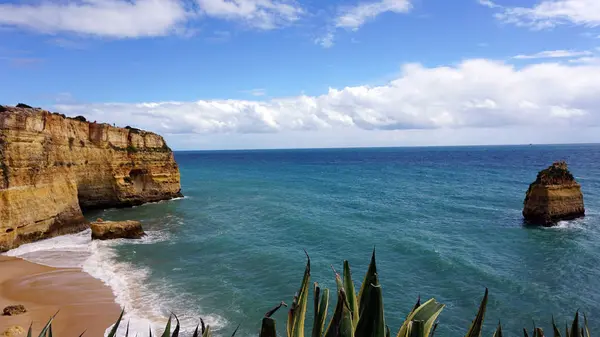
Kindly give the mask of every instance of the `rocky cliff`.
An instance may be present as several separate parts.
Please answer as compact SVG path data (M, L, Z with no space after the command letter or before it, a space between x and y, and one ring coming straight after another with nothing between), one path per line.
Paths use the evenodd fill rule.
M585 212L584 207L583 196L580 185L576 182L573 176L569 171L566 162L556 162L551 166L539 172L536 181L531 184L526 194L524 205L523 216L528 223L550 226L561 220L565 220L577 218L583 216Z
M161 136L133 128L118 128L107 124L89 123L82 117L71 118L39 109L0 106L0 252L13 248L21 244L61 234L76 232L89 227L82 214L82 210L104 207L118 207L129 206L181 196L179 171L172 152Z

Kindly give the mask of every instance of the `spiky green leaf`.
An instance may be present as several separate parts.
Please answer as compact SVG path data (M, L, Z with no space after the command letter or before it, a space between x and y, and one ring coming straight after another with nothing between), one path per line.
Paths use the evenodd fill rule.
M264 317L262 321L260 333L260 337L276 337L276 323L274 319L270 317Z
M488 289L486 288L484 296L482 300L476 317L473 321L465 337L480 337L481 335L486 309L488 298Z
M555 323L554 316L552 316L552 324L554 335L554 337L562 337L560 332L558 328Z
M329 299L329 290L324 288L321 292L321 289L315 281L314 286L314 317L313 324L312 337L322 337L326 319L328 307Z
M590 332L588 328L588 323L587 318L585 314L585 313L583 314L584 318L584 325L583 329L584 329L583 337L591 337L590 334Z
M39 335L39 337L45 337L54 319L58 313L58 312L54 314L49 320L41 331Z
M497 327L494 333L493 337L502 337L503 335L502 330L501 323L499 322Z
M350 311L352 312L352 316L353 326L356 327L359 318L358 299L356 293L354 284L351 275L351 271L348 260L344 260L343 280L344 290L345 290Z
M180 322L177 316L173 313L172 314L176 320L176 326L171 337L178 337L180 329Z
M579 334L580 334L579 321L579 312L577 311L575 315L574 319L572 323L571 330L571 337L580 337Z
M124 309L123 308L116 322L115 323L107 336L108 337L114 337L116 334L118 328L122 319L124 313Z
M172 315L169 316L169 317L163 333L161 336L162 337L170 337L171 333L171 327L172 319Z
M304 329L306 312L307 308L310 276L310 258L306 252L307 262L302 282L297 296L294 297L294 300L288 314L288 323L287 327L288 337L304 337Z
M366 293L367 289L371 284L375 284L375 280L377 277L377 270L376 263L375 250L374 248L372 255L370 263L367 271L363 280L363 282L359 291L357 300L359 304L359 321L361 316L365 306L365 305L368 300Z
M435 299L431 299L421 305L417 306L408 316L398 332L397 337L403 337L410 336L409 330L409 326L411 321L422 321L425 323L423 325L425 336L428 336L431 329L437 318L445 306L439 303ZM420 299L417 302L418 305L420 303Z
M383 300L381 287L378 280L377 274L374 274L374 282L367 285L364 288L361 299L361 303L359 320L355 332L355 337L385 337L386 332L385 325Z

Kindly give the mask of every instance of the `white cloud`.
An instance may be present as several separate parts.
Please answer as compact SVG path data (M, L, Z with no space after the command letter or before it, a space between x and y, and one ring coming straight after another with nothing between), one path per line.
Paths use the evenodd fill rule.
M292 23L300 18L304 11L295 1L291 0L196 0L203 12L210 16L230 20L240 20L253 27L266 30L272 29Z
M256 89L246 90L242 92L249 94L253 96L265 96L266 94L266 89L262 88L254 88Z
M525 55L523 54L514 56L513 59L534 59L555 58L568 58L589 56L594 54L590 51L586 51L564 50L551 50L549 51L544 51L533 54Z
M277 134L284 135L311 132L332 136L370 130L376 135L383 131L404 130L442 130L511 129L520 128L540 130L566 128L583 130L589 127L600 126L600 64L580 64L541 63L519 68L509 64L482 59L472 59L452 67L426 68L418 64L405 64L401 76L385 85L373 87L363 86L332 89L320 96L301 96L260 101L234 100L202 100L194 102L178 102L90 104L64 104L54 107L59 111L72 115L82 114L93 120L112 122L122 125L131 125L165 134L219 135L223 134L246 139L245 134Z
M362 2L352 6L345 6L338 9L339 14L335 18L333 24L327 28L327 32L320 37L314 40L315 43L325 48L329 48L333 46L335 37L335 29L340 28L356 31L367 22L386 12L399 13L408 13L412 8L411 0L380 0L372 2Z
M331 30L321 37L315 39L315 43L323 47L324 48L329 48L333 46L334 42L334 38L335 38L333 30Z
M478 0L479 3L484 6L491 8L496 8L501 7L492 1L486 0Z
M341 14L335 19L335 27L356 30L366 22L385 12L402 13L407 13L412 7L412 6L409 0L379 0L381 1L369 2L364 2L355 6L343 8Z
M519 26L523 26L530 27L534 29L545 29L564 24L572 24L593 27L600 25L600 1L594 0L544 0L531 7L509 7L501 6L487 0L479 0L480 3L488 7L501 9L495 16L501 21Z
M73 0L55 1L35 0L31 2L16 4L0 4L0 26L19 27L49 34L64 32L115 38L134 38L175 34L186 34L193 30L185 26L202 19L202 14L216 18L236 21L258 29L272 29L287 25L299 19L304 10L291 0L196 0L199 7L195 10L184 0Z
M65 2L43 2L36 4L0 4L0 25L15 26L51 34L61 32L67 32L118 38L126 38L167 35L179 29L190 15L179 0L136 0L132 1L118 0L88 0L77 2L73 1Z

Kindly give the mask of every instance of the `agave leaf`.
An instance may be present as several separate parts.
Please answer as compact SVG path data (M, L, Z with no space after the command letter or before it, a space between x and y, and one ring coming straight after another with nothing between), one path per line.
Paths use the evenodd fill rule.
M542 328L537 327L534 331L534 335L538 337L544 337L544 333Z
M357 300L359 304L359 321L365 306L365 305L368 300L366 294L367 289L371 284L375 284L375 280L377 277L377 273L375 253L375 249L374 248L372 255L370 263L362 284L358 294L358 298Z
M265 317L270 317L278 310L283 306L287 307L287 305L286 303L282 301L282 302L270 310L265 314Z
M29 328L28 331L27 337L32 337L32 323L31 323Z
M574 318L571 329L571 337L579 337L580 330L579 325L579 312L577 311Z
M176 320L176 326L171 336L172 337L178 337L180 329L180 323L178 318L173 312L172 314Z
M205 323L204 322L202 318L200 318L201 324L201 333L204 334L206 329Z
M262 321L262 323L259 337L276 337L276 323L274 319L270 317L265 316Z
M349 308L352 313L352 319L354 328L358 323L359 316L358 307L358 299L356 293L354 284L351 276L351 272L348 260L344 261L343 280L344 289L346 293L347 299L348 305L349 303Z
M386 325L386 334L385 336L387 337L391 337L391 331L388 325Z
M304 337L304 329L306 312L308 300L310 273L310 257L305 251L307 258L307 262L302 282L297 297L296 295L289 311L287 325L288 337Z
M499 321L496 331L494 333L493 337L501 337L503 336L501 324Z
M587 317L586 317L585 313L583 314L584 318L584 333L582 333L583 337L590 337L590 333L588 327Z
M198 324L194 332L193 337L199 337L198 332L199 334L199 324Z
M329 296L329 290L324 288L321 294L321 289L315 281L314 286L314 317L313 324L312 337L322 337L328 308Z
M115 323L107 336L108 337L113 337L115 336L120 323L122 319L124 313L124 309L123 308L116 322Z
M238 325L232 334L231 337L235 337L236 334L240 326L241 325Z
M525 327L524 329L523 327L524 337L529 337L528 333Z
M212 332L209 324L208 326L207 324L206 329L203 334L202 337L210 337L212 336Z
M150 326L149 329L149 337L152 337L152 330Z
M49 327L47 335L48 337L52 337L53 336L52 329L52 324L50 324Z
M562 337L558 328L555 323L554 316L552 316L552 324L554 335L554 337Z
M411 312L401 327L398 333L397 337L405 337L410 335L408 329L409 325L411 321L424 321L424 330L425 336L428 336L431 329L437 318L445 306L435 301L435 299L431 299L419 306ZM419 304L421 300L417 300L417 304Z
M164 330L163 335L162 333L161 337L170 337L171 333L171 329L172 315L170 315Z
M421 299L419 294L417 301L413 307L409 314L409 316L418 308L421 306ZM408 315L407 318L408 320Z
M424 322L419 320L414 320L412 321L411 322L410 337L426 337L427 335L425 334L424 327Z
M126 329L125 337L128 337L130 324L130 321L128 321Z
M338 290L338 297L336 307L333 316L325 333L324 337L354 337L354 330L352 324L352 316L347 304L346 296L345 292L343 288Z
M39 337L45 337L47 332L50 327L53 320L56 316L58 313L57 311L49 320L41 331L39 335Z
M477 337L481 336L482 329L488 298L488 290L486 287L485 293L479 308L477 315L475 319L472 323L465 337Z
M382 294L382 290L378 280L377 274L374 274L374 283L365 286L361 299L361 303L359 320L355 332L355 337L385 337L386 330L385 327L384 310Z
M88 330L85 330L78 336L81 337L85 334L85 332Z
M434 337L436 331L438 326L438 323L435 323L433 326L432 331L431 329L431 333L429 337ZM500 335L499 337L501 337Z

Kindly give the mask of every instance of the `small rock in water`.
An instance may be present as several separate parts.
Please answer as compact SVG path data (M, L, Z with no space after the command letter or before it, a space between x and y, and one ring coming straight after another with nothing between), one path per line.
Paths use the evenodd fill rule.
M128 221L100 221L91 223L90 225L92 232L92 240L104 240L124 238L127 239L140 239L145 235L141 223L138 221L126 220Z
M21 314L26 313L26 310L24 306L22 305L12 305L4 308L3 313L4 316L13 316Z
M562 161L553 163L551 166L539 172L535 181L529 186L524 202L523 216L528 223L539 225L550 226L556 225L559 220L568 220L584 216L585 211L581 187L575 180L573 176L569 171L566 162Z

